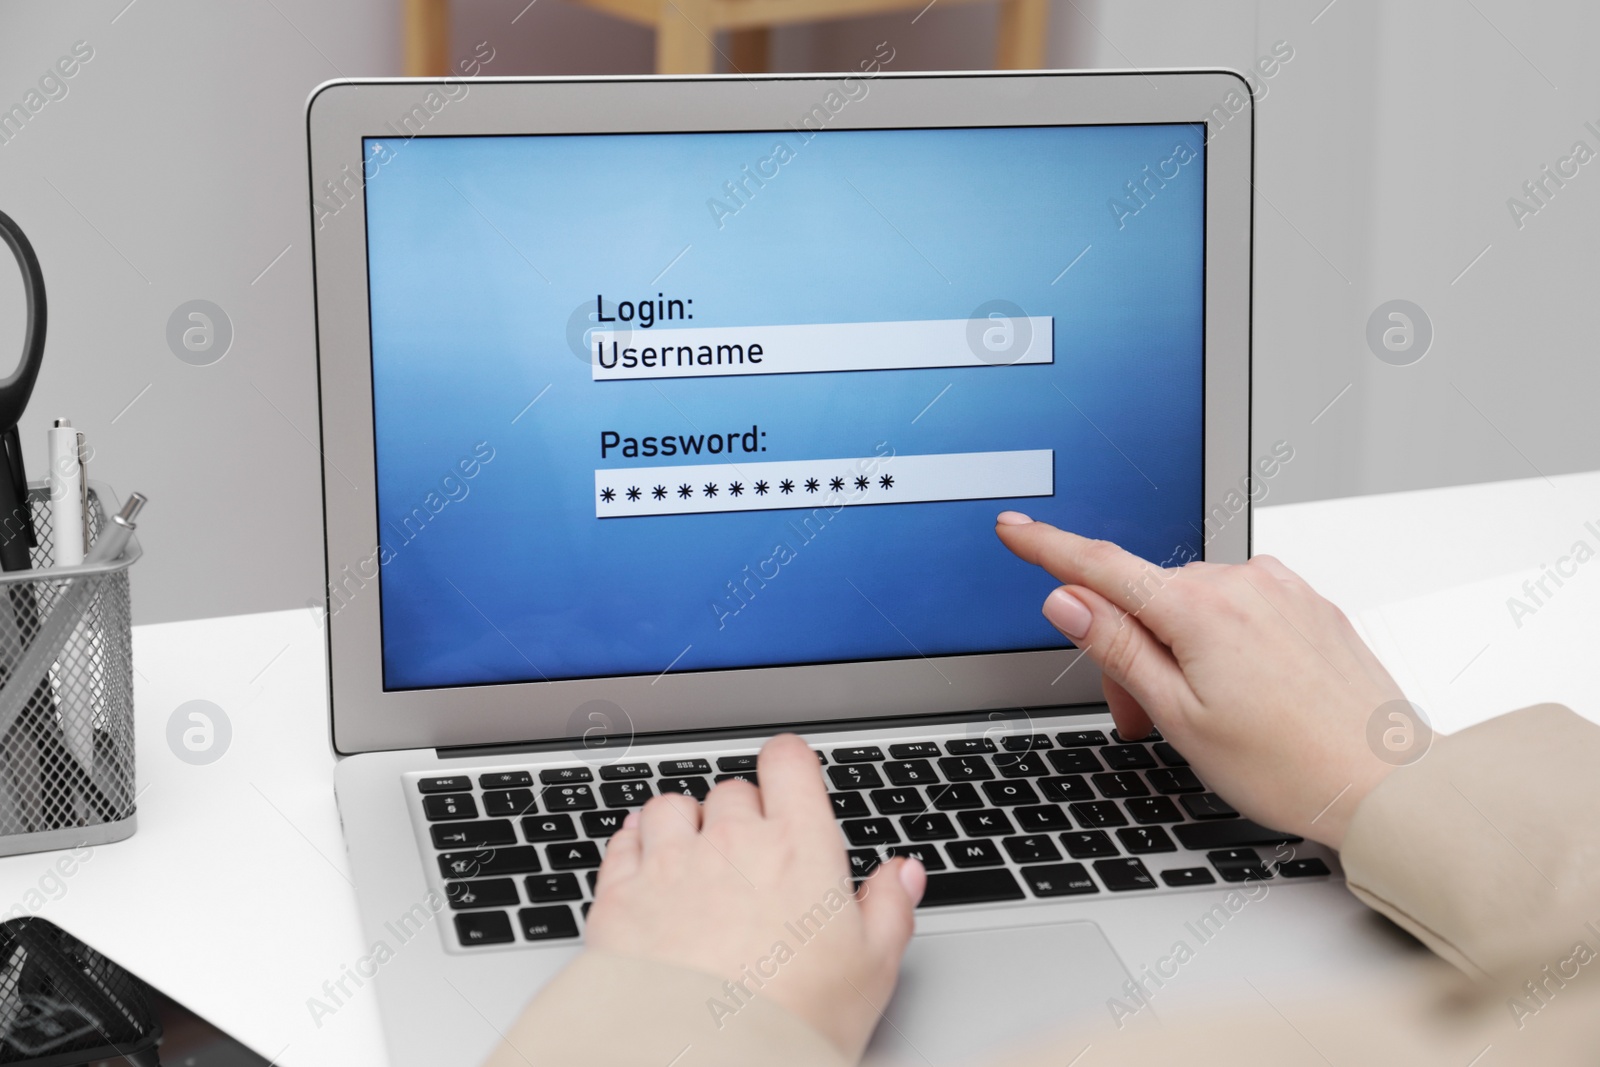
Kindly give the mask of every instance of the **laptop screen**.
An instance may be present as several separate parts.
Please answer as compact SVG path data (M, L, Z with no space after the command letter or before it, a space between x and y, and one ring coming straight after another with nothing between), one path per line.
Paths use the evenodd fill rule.
M1062 648L1068 644L1038 613L1051 578L1008 554L992 533L995 514L1011 508L1159 561L1194 558L1202 548L1205 127L1156 125L452 137L368 138L366 194L384 686L390 690L910 658Z

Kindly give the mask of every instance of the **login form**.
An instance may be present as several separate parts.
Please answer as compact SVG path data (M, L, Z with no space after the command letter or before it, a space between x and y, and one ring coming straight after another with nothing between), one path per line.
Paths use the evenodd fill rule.
M1198 551L1201 541L1205 161L1202 126L1147 125L910 130L787 129L771 132L368 139L366 189L384 684L400 689L882 659L921 658L1065 646L1037 609L1054 581L1008 554L992 533L994 515L1009 507L1159 561Z

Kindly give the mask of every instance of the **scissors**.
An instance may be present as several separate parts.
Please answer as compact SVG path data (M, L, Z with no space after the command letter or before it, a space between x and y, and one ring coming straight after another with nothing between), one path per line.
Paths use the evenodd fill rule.
M42 272L32 245L16 223L6 214L0 211L0 239L11 248L21 270L26 309L26 321L22 359L16 369L0 382L0 448L4 453L5 470L0 470L0 567L7 571L25 570L31 567L30 549L38 546L29 501L18 424L28 403L42 363L47 327L47 305Z

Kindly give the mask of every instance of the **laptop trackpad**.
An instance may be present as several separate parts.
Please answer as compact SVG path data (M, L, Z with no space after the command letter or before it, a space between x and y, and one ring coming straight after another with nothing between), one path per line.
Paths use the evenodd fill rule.
M1130 976L1096 923L1084 921L917 936L907 951L899 985L866 1053L870 1067L942 1067L990 1057L1013 1045L1029 1043L1070 1027L1074 1035L1099 1031L1112 1023L1106 1004L1111 997L1125 997L1122 987ZM1078 1051L1064 1049L1067 1060Z

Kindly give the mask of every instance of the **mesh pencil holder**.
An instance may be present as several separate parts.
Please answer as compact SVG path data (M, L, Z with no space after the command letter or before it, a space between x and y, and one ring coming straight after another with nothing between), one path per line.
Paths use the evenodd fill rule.
M0 727L0 855L100 844L126 838L135 831L135 773L128 568L140 557L137 541L130 540L120 560L51 569L53 537L46 486L35 482L28 493L39 546L32 551L33 570L0 573ZM115 511L115 497L105 485L91 485L86 512L92 544Z

